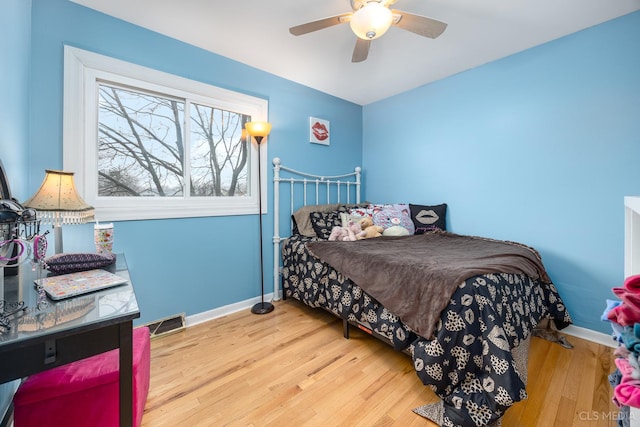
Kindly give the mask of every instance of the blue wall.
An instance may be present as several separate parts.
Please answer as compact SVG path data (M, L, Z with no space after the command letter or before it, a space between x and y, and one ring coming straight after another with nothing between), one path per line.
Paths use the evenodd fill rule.
M28 109L30 62L30 24L31 0L8 0L3 2L0 8L0 156L9 178L13 196L20 197L28 187L24 172L27 168L29 132Z
M29 99L28 112L15 113L17 123L28 124L28 133L21 129L22 140L2 139L0 147L3 162L12 164L11 179L23 183L17 199L25 200L39 187L46 169L62 169L63 83L63 48L65 44L266 99L269 103L269 119L274 126L266 144L269 159L278 155L290 168L337 174L362 162L362 107L127 23L65 0L32 0L31 22L19 21L15 33L24 32L31 37L30 64L11 71L10 80L1 84L21 86L25 92L24 75L31 75L28 83ZM191 315L256 297L260 295L258 236L258 219L255 215L186 219L116 222L114 251L126 253L142 316L138 323L144 323L181 312ZM93 251L92 224L64 227L64 252ZM273 290L272 260L272 186L269 184L269 213L264 217L265 253L265 290ZM332 143L330 147L308 143L308 116L320 117L331 121ZM9 60L28 58L28 44L17 48ZM28 165L14 159L28 156ZM4 2L0 8L0 15L4 15L6 7ZM11 160L4 160L11 148ZM0 62L6 63L4 50ZM267 179L273 179L270 167ZM0 104L8 109L16 106ZM24 134L29 134L27 145Z
M623 278L624 224L623 196L640 194L640 33L640 11L532 49L364 107L363 115L364 145L363 167L367 174L367 198L374 201L403 201L429 204L445 202L449 204L448 222L453 232L519 241L538 249L577 326L609 333L611 328L599 320L612 286L620 286Z
M640 153L640 59L636 49L640 34L640 13L635 13L510 57L370 105L364 108L113 18L65 0L11 0L0 7L3 20L2 63L0 111L0 155L8 169L15 195L22 201L31 195L41 182L45 168L62 168L62 117L63 45L67 44L189 78L268 99L273 130L267 142L268 158L279 156L287 166L326 174L341 173L363 163L367 200L430 203L448 202L450 228L455 232L521 241L538 249L578 326L608 332L608 327L597 320L611 289L623 280L623 196L639 194L640 173L633 163ZM117 222L115 250L127 253L142 312L141 323L180 312L195 314L260 295L259 286L256 215L187 219ZM65 227L65 251L92 251L91 225ZM331 120L332 146L308 144L307 124L309 115ZM273 288L270 270L273 205L269 186L269 213L265 218L265 289Z
M633 14L464 73L370 105L364 108L104 15L65 0L3 0L0 11L0 159L5 163L15 196L23 201L37 189L47 168L62 169L62 116L63 48L66 44L270 100L269 120L275 125L266 145L270 158L277 156L296 169L327 174L341 173L363 163L368 200L389 202L448 203L451 231L519 241L537 247L578 326L610 332L598 319L611 288L623 280L623 196L640 194L640 170L634 163L640 156L640 89L640 13ZM180 312L195 314L258 296L259 286L256 215L187 219L117 222L115 250L126 252L142 313L140 324ZM93 251L91 225L65 227L65 251ZM331 121L332 143L330 147L308 144L308 116L320 117ZM265 288L272 289L270 265L273 205L269 186L269 213L265 218ZM0 386L0 409L11 395L10 385Z
M6 170L11 186L12 194L18 196L23 193L26 187L24 172L27 168L28 144L29 131L28 120L28 99L30 36L30 27L31 0L4 0L0 9L0 157ZM8 383L0 384L0 422L4 416L19 382L17 380ZM0 295L4 295L4 290L0 288Z

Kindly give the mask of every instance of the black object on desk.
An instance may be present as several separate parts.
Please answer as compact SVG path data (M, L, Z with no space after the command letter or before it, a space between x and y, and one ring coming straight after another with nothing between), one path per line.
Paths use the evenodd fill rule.
M0 384L114 349L119 348L120 416L120 426L133 426L133 357L132 342L133 320L140 317L140 313L124 255L118 253L116 263L104 269L127 279L127 284L59 301L48 300L47 304L37 305L42 296L33 284L39 273L32 270L29 263L22 264L16 276L4 277L4 284L0 288L0 298L10 304L23 301L27 309L23 315L12 318L9 328L0 334Z

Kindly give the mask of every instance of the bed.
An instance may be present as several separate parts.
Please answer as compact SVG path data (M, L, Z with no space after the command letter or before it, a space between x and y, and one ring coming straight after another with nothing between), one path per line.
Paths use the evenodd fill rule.
M283 298L292 298L310 307L327 310L343 320L344 336L348 339L350 326L358 327L410 356L418 378L441 398L440 402L417 408L416 412L442 426L474 426L499 425L501 417L512 404L526 398L526 370L529 339L536 325L546 320L559 330L571 324L571 319L537 252L522 244L472 236L462 236L446 231L444 205L428 206L407 204L379 205L360 202L360 169L344 175L326 176L307 174L286 167L276 158L274 164L274 298L279 299L278 283L282 284ZM388 206L392 213L402 212L405 205L418 216L411 216L412 234L405 236L390 236L354 241L327 241L328 232L348 219ZM440 215L418 234L412 233L424 223L418 214L439 209ZM290 224L286 239L279 235L281 223ZM404 224L407 218L395 219L393 225ZM281 187L290 190L280 194Z

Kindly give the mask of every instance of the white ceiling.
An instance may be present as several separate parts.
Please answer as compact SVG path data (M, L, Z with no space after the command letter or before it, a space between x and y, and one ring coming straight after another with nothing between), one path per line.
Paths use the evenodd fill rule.
M368 60L352 64L351 57L356 38L347 23L297 37L290 35L288 28L299 24L351 11L350 0L71 0L77 3L285 78L353 102L364 105L492 61L635 11L640 10L640 0L399 0L392 8L433 18L448 23L448 27L438 39L430 39L393 27L382 37L372 42Z

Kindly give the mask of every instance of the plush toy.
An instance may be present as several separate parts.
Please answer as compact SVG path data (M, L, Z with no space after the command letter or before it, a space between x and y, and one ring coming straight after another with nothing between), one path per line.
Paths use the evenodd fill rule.
M360 225L357 223L349 222L349 227L344 227L336 226L333 228L328 240L333 241L353 241L357 240L356 235L362 231Z
M383 236L405 236L410 234L409 230L404 227L400 225L402 221L398 218L392 218L391 221L392 226L385 228L383 232Z
M360 233L356 234L356 238L359 240L364 239L378 237L382 236L382 232L384 231L384 228L379 226L374 225L373 220L369 217L364 217L358 222L362 230Z
M394 225L385 229L382 234L384 235L382 236L406 236L410 234L408 230L407 229L403 227L398 225Z
M348 229L344 227L339 226L335 226L332 230L328 239L330 241L343 241L347 236L348 238Z
M348 223L348 227L351 233L353 233L353 240L357 240L357 235L362 232L362 229L359 221L349 221Z

